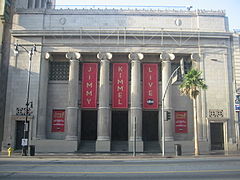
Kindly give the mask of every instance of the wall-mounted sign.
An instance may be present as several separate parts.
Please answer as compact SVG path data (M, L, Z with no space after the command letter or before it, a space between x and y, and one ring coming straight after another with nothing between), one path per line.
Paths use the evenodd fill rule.
M112 95L112 107L115 108L123 108L127 109L128 107L128 63L113 63L113 76Z
M82 104L82 108L96 108L97 106L97 84L98 68L98 64L96 63L83 63L82 84L82 99L81 97Z
M64 132L65 118L65 110L53 110L52 115L52 132Z
M188 133L188 129L187 118L187 111L176 111L175 114L175 132L178 133Z
M158 64L143 64L143 108L146 109L158 109Z

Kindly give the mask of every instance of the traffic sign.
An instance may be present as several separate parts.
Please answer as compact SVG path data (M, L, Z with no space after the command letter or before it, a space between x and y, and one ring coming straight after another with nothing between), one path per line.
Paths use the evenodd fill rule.
M235 111L240 111L240 104L236 104L235 107Z
M22 139L22 146L27 146L28 144L28 139Z

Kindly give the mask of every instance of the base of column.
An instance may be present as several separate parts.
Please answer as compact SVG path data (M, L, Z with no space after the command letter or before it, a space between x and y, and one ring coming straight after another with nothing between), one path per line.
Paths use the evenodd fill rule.
M200 137L197 139L201 142L203 142L207 141L207 139L202 137Z
M44 135L39 135L35 138L38 140L42 139L46 139L46 136Z
M72 141L77 141L78 139L78 137L76 136L71 136L67 135L65 138L65 140Z
M170 136L171 137L165 137L165 141L174 141L174 138Z
M144 145L142 140L137 140L136 143L136 152L143 152L144 150ZM128 145L129 152L133 152L134 146L133 148L134 144L134 141L130 141L129 140Z
M110 152L111 148L111 141L109 140L97 140L96 143L96 152Z

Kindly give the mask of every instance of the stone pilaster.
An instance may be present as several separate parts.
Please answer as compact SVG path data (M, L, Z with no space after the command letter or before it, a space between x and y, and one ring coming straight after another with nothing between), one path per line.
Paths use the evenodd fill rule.
M172 126L173 122L173 117L172 98L172 87L171 82L167 90L166 88L167 86L167 84L172 72L171 71L171 59L172 61L175 57L174 54L165 53L165 52L160 55L160 59L162 60L162 97L165 90L166 90L166 95L165 94L164 104L161 105L164 106L164 111L168 111L171 112L171 119L167 121L164 122L165 130L165 141L173 141L173 128Z
M134 136L135 132L136 129L136 151L139 152L143 152L142 130L142 107L141 103L142 99L141 77L141 60L144 58L143 54L139 53L131 53L129 54L129 58L131 61L131 83L130 90L131 88L130 113L130 125L129 129L130 134L129 139L129 151L133 151Z
M66 54L66 58L70 60L69 74L68 91L68 98L67 117L67 123L66 140L70 140L77 141L78 137L78 132L77 134L78 126L78 112L79 108L78 104L79 94L79 65L80 53L73 52L69 52Z
M40 84L41 84L39 91L39 97L38 112L37 131L37 139L46 139L46 131L47 109L47 98L48 80L49 64L50 63L48 62L53 60L51 55L50 53L46 53L44 59L41 60L40 80Z
M99 102L98 115L97 134L96 151L99 152L110 152L111 142L110 138L111 134L111 129L110 108L110 98L109 93L110 95L109 77L110 59L112 58L112 54L110 53L99 53L98 52L97 57L100 61L100 72L99 93Z

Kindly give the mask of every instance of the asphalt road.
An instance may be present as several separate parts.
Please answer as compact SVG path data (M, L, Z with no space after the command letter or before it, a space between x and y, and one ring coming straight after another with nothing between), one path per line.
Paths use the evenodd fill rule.
M240 179L240 157L234 157L208 158L188 158L166 159L135 159L112 160L114 159L106 160L81 160L51 159L0 159L0 179L5 179L9 180L14 179L29 179L33 180L37 179L41 180L46 179L95 179L99 180L102 179L106 180L119 179L129 180L135 179L139 180L152 179L161 179L166 180L170 179L185 180L200 179L229 180L233 179L238 180Z

